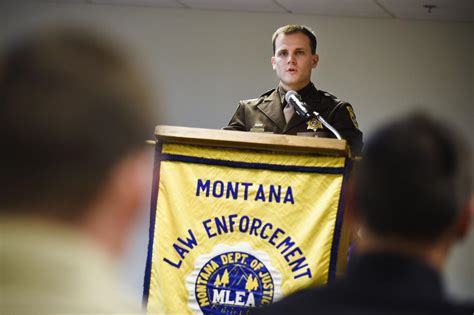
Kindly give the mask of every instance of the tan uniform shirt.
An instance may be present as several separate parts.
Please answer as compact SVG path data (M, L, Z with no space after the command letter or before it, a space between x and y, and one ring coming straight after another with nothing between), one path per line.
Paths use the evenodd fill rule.
M257 126L263 127L264 131L279 134L285 134L296 135L299 133L304 133L313 132L315 136L326 137L334 137L327 129L320 125L314 120L307 120L302 118L296 114L286 123L283 112L282 96L278 89L274 89L255 99L245 100L240 101L237 110L227 126L223 128L227 130L248 131ZM311 111L316 111L341 134L342 138L346 139L352 151L353 155L360 155L363 147L362 134L358 127L357 121L352 107L349 103L340 101L334 96L326 92L316 89L312 83L311 83L298 92Z

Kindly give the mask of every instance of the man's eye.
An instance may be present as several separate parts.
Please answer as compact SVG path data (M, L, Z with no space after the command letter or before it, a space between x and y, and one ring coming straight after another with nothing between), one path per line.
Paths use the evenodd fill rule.
M304 51L297 51L296 54L299 55L305 55Z
M286 56L287 54L287 52L286 51L282 51L277 54L280 56Z

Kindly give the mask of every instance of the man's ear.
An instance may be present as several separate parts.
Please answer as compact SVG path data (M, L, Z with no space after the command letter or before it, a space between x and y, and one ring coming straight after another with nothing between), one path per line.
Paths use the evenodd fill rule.
M460 215L457 220L455 228L456 230L456 237L459 241L465 238L469 232L473 218L474 218L474 195L469 198L469 199L461 214Z
M275 56L272 56L271 58L271 62L273 70L277 69L276 68L276 61Z
M314 54L313 56L312 54L312 68L316 68L318 64L319 60L319 56L318 54Z
M124 201L128 203L130 209L135 209L140 206L147 190L147 187L150 183L150 171L149 167L150 163L150 158L148 153L144 151L140 151L131 154L123 161L118 170L115 184L117 189L117 195L125 195L129 198L124 198Z
M353 221L357 216L358 214L355 205L354 181L353 177L349 177L349 179L347 183L346 198L346 211L348 211L348 213L347 213L351 218Z
M104 184L103 189L99 192L96 200L91 205L81 223L82 230L105 248L113 257L121 254L123 250L130 231L141 214L143 202L149 189L151 168L151 157L150 152L143 151L131 153L114 166Z

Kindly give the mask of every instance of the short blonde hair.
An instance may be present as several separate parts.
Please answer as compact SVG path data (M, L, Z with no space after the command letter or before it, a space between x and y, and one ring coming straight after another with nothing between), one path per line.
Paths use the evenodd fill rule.
M316 36L313 30L310 28L304 25L297 25L291 24L279 28L275 31L272 37L273 53L274 55L276 51L275 44L277 38L280 34L289 35L287 34L301 33L305 35L309 38L311 51L313 55L316 54L317 41Z

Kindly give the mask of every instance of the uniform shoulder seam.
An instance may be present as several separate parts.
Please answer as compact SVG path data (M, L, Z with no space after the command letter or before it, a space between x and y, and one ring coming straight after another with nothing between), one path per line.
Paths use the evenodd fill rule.
M346 101L342 100L338 98L334 95L328 92L320 90L323 94L324 96L329 98L335 102L337 104L343 103L345 104L349 104L350 106L350 103Z

